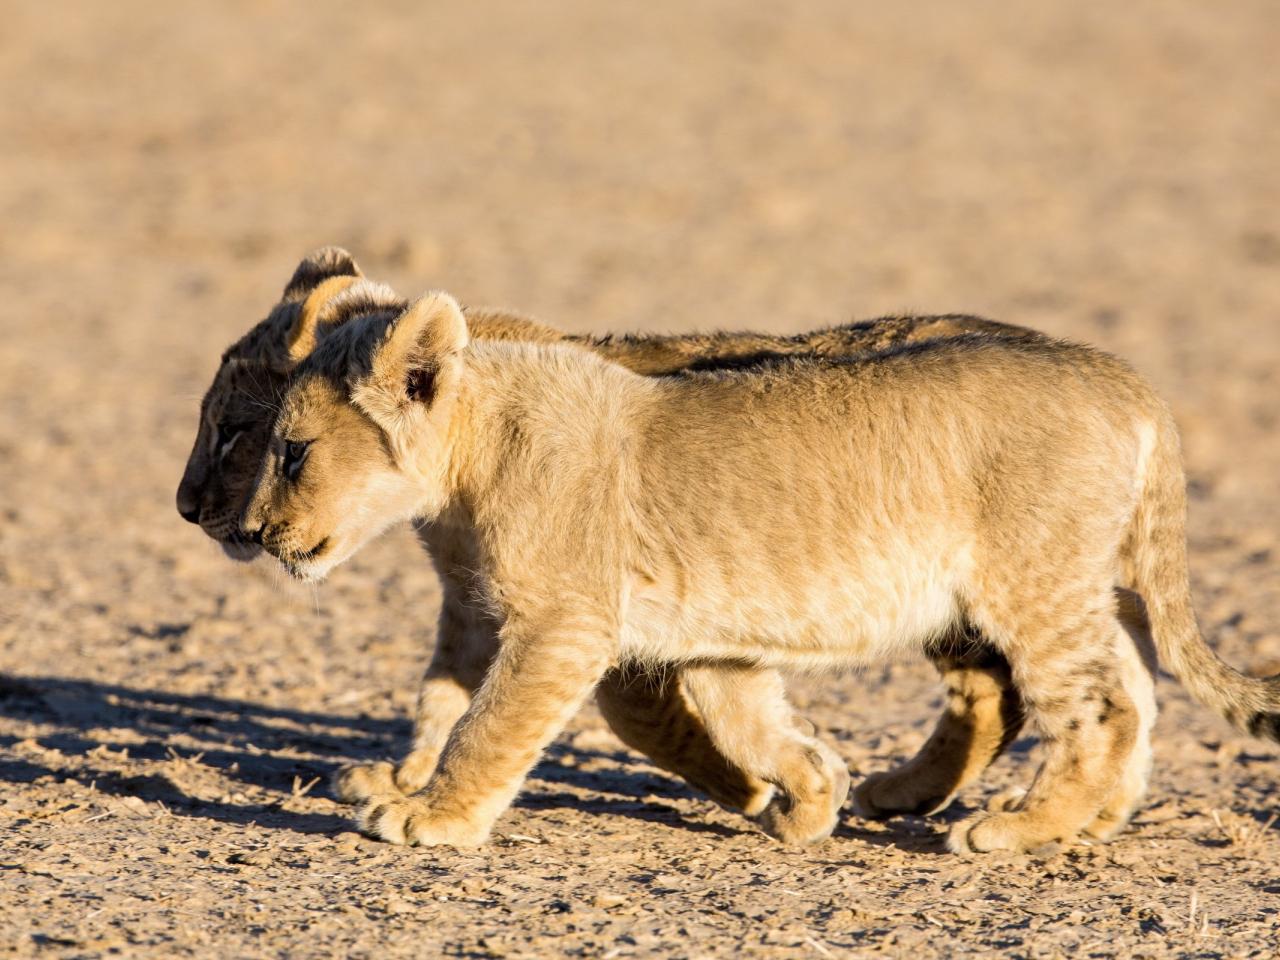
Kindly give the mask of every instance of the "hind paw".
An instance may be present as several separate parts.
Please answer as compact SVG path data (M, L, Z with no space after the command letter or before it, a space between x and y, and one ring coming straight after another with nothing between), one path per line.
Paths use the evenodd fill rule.
M980 814L956 824L948 834L947 845L952 852L963 855L1003 851L1019 853L1032 852L1053 843L1073 839L1074 831L1069 835L1057 826L1023 812L1004 812Z
M853 807L856 814L865 819L877 820L905 814L926 815L936 813L948 806L952 798L949 793L940 795L918 776L911 776L897 770L867 775L853 791Z

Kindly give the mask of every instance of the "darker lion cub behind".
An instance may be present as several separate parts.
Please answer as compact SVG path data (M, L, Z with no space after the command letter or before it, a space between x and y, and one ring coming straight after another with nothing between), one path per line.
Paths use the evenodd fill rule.
M788 842L812 842L830 833L848 789L844 762L792 714L776 670L685 665L656 672L636 664L621 664L607 673L595 690L603 718L622 740L730 808L758 818L765 830ZM177 496L179 511L240 560L252 559L262 548L239 534L239 518L266 448L277 403L293 370L331 331L356 318L396 317L408 304L393 291L366 278L347 250L326 246L302 259L272 311L226 352L201 405L200 424ZM923 340L980 333L1013 338L1036 338L1035 332L966 315L882 317L789 336L754 332L573 336L507 311L464 310L470 336L482 340L572 343L649 377L754 364L771 355L850 356ZM385 761L346 765L333 781L339 799L354 803L388 792L414 793L428 782L450 732L480 684L497 649L499 624L481 604L473 603L474 538L467 526L440 521L417 525L417 533L440 574L443 591L436 646L419 687L412 749L393 765ZM852 799L860 815L878 817L940 810L1005 748L1023 724L1022 704L1003 657L975 633L937 645L929 654L947 687L947 705L934 732L911 761L864 779ZM739 749L728 758L705 730L718 725ZM1155 717L1150 682L1134 696ZM827 757L826 771L815 771L810 759L814 751ZM1122 810L1110 826L1118 830L1126 820ZM1142 777L1130 796L1140 798ZM1144 624L1132 626L1145 638Z
M610 667L620 662L824 667L866 663L976 627L1007 658L1029 714L1045 736L1046 758L1028 793L1008 809L982 814L953 828L954 850L1025 850L1090 829L1128 788L1141 720L1121 667L1114 590L1117 582L1143 595L1161 657L1194 693L1244 726L1266 730L1280 703L1275 681L1247 680L1214 658L1199 636L1190 606L1183 532L1185 493L1176 432L1166 408L1139 377L1115 358L1072 344L978 336L922 344L845 362L787 358L737 370L646 379L580 350L557 345L472 342L457 303L435 293L395 316L348 324L319 345L299 369L283 403L243 526L298 577L319 578L392 523L411 517L445 518L470 526L480 547L476 586L502 624L498 655L424 791L414 797L373 797L361 812L365 829L394 842L472 844L483 840L540 752Z

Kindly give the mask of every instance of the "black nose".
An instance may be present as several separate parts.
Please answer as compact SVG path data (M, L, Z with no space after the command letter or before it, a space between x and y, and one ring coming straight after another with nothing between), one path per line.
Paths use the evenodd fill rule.
M185 520L194 524L199 522L201 496L195 486L184 477L177 491L176 500L176 506L179 513Z
M264 525L261 520L249 516L247 512L242 514L238 526L239 535L247 542L262 545L263 541L263 531Z

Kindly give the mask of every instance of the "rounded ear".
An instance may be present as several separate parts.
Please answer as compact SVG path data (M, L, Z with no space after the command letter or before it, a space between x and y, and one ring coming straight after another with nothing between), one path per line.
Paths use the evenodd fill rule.
M367 371L354 386L353 399L379 423L396 422L398 411L406 410L411 403L429 404L434 400L437 377L469 343L469 333L463 313L457 302L447 293L436 291L428 294L414 302L389 324L381 341L373 350Z
M394 363L398 357L408 359L411 365L416 361L431 363L462 350L469 343L469 332L462 309L454 298L444 291L432 291L413 302L391 323L384 343L375 354L373 368L376 373L380 362Z
M289 360L296 364L306 358L315 347L317 326L321 313L335 298L360 280L360 276L348 275L339 275L327 278L314 287L298 309L285 337L285 347Z
M331 277L346 276L358 278L364 275L349 252L338 246L325 246L314 251L301 261L284 290L282 300L293 301L302 299L321 283Z

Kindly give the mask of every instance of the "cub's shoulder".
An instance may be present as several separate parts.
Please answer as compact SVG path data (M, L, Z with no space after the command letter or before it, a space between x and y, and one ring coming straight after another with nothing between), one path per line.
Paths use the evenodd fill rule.
M568 336L565 332L521 314L504 309L466 307L463 311L471 336L478 339L493 341L515 341L533 343L558 343L566 340Z

